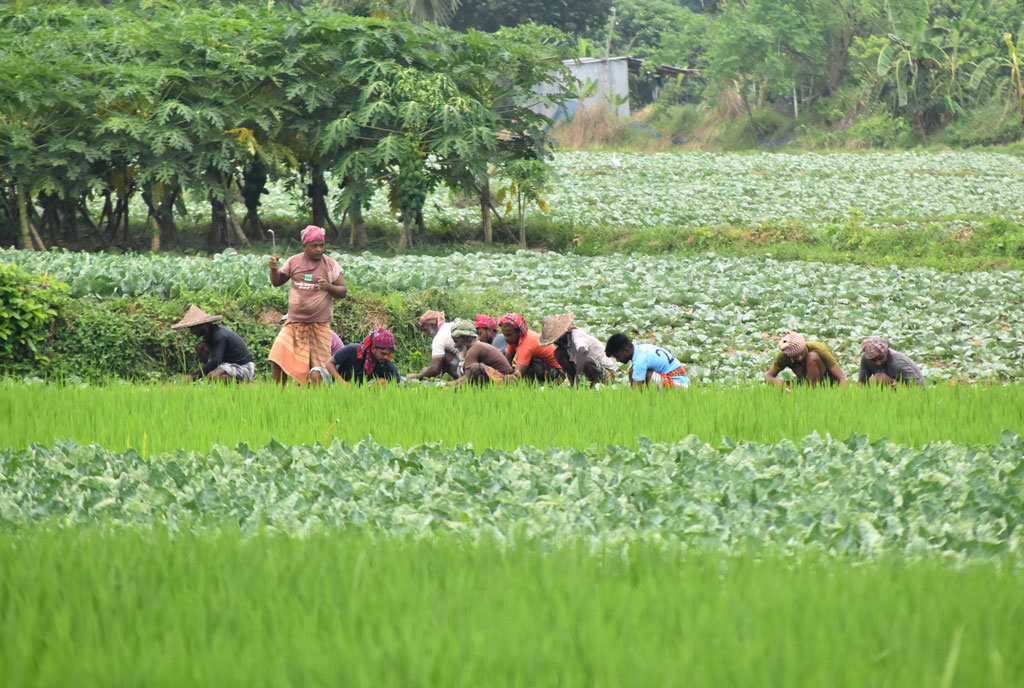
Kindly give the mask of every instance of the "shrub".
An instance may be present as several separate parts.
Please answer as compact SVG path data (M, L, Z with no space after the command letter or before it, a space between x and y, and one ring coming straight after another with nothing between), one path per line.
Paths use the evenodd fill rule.
M881 111L870 114L866 114L856 119L846 132L845 137L847 146L862 148L881 148L892 147L908 129L904 120L894 117L889 112Z
M46 365L50 361L42 353L41 346L50 335L50 328L64 305L68 303L68 286L48 276L32 275L14 265L0 265L0 367L9 372L18 372L39 364Z

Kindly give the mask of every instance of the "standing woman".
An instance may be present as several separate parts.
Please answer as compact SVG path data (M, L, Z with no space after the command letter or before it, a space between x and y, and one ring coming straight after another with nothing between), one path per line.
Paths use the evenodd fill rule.
M310 381L310 370L315 367L325 368L331 354L331 322L333 318L333 300L346 296L347 288L341 267L335 260L324 254L325 244L325 231L321 228L310 224L300 234L304 252L292 256L278 269L279 256L275 254L269 259L270 279L273 286L280 286L290 281L289 302L287 319L273 345L269 355L274 380L282 385L286 384L288 375L301 383Z

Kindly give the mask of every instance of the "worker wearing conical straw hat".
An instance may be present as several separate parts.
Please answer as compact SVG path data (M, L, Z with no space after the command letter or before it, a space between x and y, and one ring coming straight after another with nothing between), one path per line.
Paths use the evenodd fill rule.
M777 375L786 368L791 369L796 376L798 385L817 385L827 383L831 385L846 385L847 379L838 362L836 356L824 343L816 341L806 341L804 335L791 331L782 335L774 361L764 377L766 382L788 389L788 383Z
M268 262L271 284L276 287L290 282L287 319L273 345L269 355L274 380L284 386L289 376L299 382L319 383L320 374L310 372L315 368L324 369L330 356L331 345L330 324L333 318L333 300L346 297L347 289L341 266L332 258L325 254L325 231L319 227L310 224L300 234L304 251L287 259L279 270L279 258L275 253Z
M203 378L225 382L253 381L255 368L253 359L249 349L242 338L228 327L216 324L223 316L207 314L193 303L185 316L170 328L178 330L187 328L192 334L201 338L196 345L196 352L202 365L201 370L187 376L192 380Z
M575 326L573 313L544 317L538 343L542 346L553 345L556 359L565 372L570 384L575 385L579 376L585 378L593 385L611 382L616 362L605 354L604 347L599 340Z

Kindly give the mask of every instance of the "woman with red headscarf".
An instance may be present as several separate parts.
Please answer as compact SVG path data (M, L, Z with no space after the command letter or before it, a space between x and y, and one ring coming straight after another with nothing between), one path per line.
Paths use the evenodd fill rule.
M333 259L325 254L325 234L322 228L310 225L300 232L304 252L292 256L279 268L279 256L273 255L268 262L271 284L278 287L290 281L289 302L287 319L273 345L269 355L274 381L285 385L289 376L300 382L310 381L310 371L316 367L324 368L331 354L331 321L333 317L333 300L346 296L347 288L341 266Z

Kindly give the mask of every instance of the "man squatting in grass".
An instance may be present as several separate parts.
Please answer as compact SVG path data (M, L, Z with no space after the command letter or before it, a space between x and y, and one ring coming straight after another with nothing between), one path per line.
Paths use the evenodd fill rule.
M418 323L419 329L432 338L431 349L431 362L420 372L409 375L408 379L418 380L439 377L446 373L453 379L460 377L461 373L461 361L451 334L452 324L445 321L445 312L430 310L421 315Z
M508 345L504 337L498 330L497 322L492 318L483 314L476 314L475 326L478 337L481 342L490 344L503 353Z
M279 256L273 255L268 262L271 284L276 287L290 281L289 300L287 319L273 345L269 355L274 381L286 385L288 375L301 383L309 381L316 385L324 375L318 371L310 375L314 367L324 368L330 356L331 345L330 324L333 317L333 300L346 296L347 288L341 266L332 258L324 254L325 234L322 228L311 225L303 229L300 235L304 252L289 257L279 271Z
M540 382L550 381L557 382L565 379L565 375L554 354L554 345L539 346L539 333L529 329L525 319L517 313L509 313L498 319L498 325L507 343L506 357L513 367L515 377Z
M472 384L483 385L493 382L500 386L507 381L514 381L513 368L503 353L489 343L479 340L474 323L463 319L458 319L452 325L451 333L457 348L464 361L463 375L455 380L446 384L457 387L468 382Z
M230 328L215 324L223 316L207 314L193 304L183 319L170 327L174 330L188 328L191 334L201 337L194 348L202 365L201 370L188 376L193 381L204 377L223 382L252 382L255 370L254 361L249 349L242 338Z
M632 387L645 386L653 380L658 388L688 389L689 381L685 368L669 351L652 344L643 344L635 345L625 333L616 333L611 336L605 346L605 354L623 364L631 362L630 377Z
M578 377L585 377L592 385L607 384L612 381L615 361L605 354L604 348L597 338L574 326L574 314L568 313L557 316L544 317L539 342L541 346L554 345L555 358L565 372L570 384L575 387Z
M779 342L779 350L764 378L765 382L788 389L788 384L777 376L783 369L790 368L796 376L798 385L807 384L816 385L825 383L844 386L848 380L838 364L836 357L824 343L813 341L807 342L802 335L792 331L786 333Z
M350 382L371 384L372 383L385 384L389 381L402 383L399 371L391 359L395 348L394 334L384 328L373 331L362 343L354 343L344 346L334 354L327 364L327 370L332 378L346 384Z
M925 386L923 375L920 370L909 357L902 353L891 349L888 341L881 337L873 336L865 339L862 343L862 355L858 379L859 384L863 385L869 383L888 385L895 387L899 383L916 385L921 387Z

